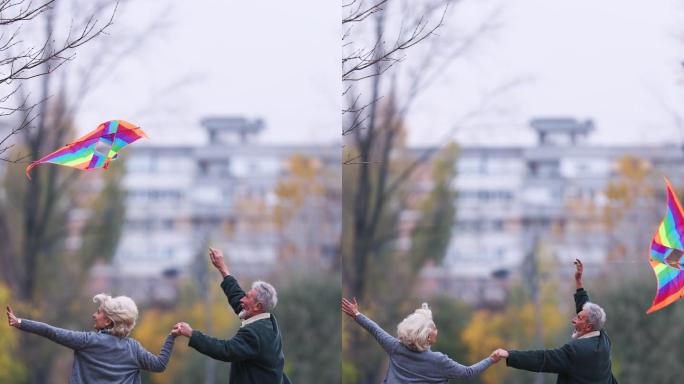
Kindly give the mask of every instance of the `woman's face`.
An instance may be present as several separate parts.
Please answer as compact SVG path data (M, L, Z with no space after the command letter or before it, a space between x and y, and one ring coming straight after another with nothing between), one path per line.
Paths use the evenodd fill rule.
M109 319L108 319L104 313L104 312L100 306L95 313L92 314L92 317L95 323L94 324L94 328L98 330L106 329L111 327L114 323Z
M436 342L436 341L438 333L436 326L435 327L431 327L430 332L428 335L428 342L432 347Z

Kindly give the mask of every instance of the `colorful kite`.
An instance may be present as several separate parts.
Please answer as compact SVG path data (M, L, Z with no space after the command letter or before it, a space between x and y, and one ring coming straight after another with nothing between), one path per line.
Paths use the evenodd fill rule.
M30 164L26 169L26 176L30 179L29 173L32 168L41 163L52 163L85 170L101 168L107 168L111 160L116 159L120 150L125 146L134 142L142 137L148 137L141 129L128 122L121 120L113 120L101 124L94 130L75 141L44 157Z
M683 269L684 241L684 212L681 205L668 180L666 178L667 190L667 208L665 216L651 242L649 262L654 270L658 283L657 292L651 307L646 314L659 310L672 303L684 295L684 273Z

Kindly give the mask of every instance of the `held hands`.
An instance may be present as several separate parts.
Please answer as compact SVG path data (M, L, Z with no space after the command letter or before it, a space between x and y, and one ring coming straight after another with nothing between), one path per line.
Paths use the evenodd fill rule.
M191 337L192 335L193 330L188 323L182 322L178 322L180 323L175 324L173 328L172 327L171 335L175 337L179 336L183 335L181 336Z
M354 297L352 302L345 298L342 298L342 309L344 313L353 318L355 318L357 314L359 314L358 308L358 304L355 297Z
M21 319L17 318L13 312L13 311L9 305L7 305L6 308L6 312L8 319L8 324L13 327L18 328L19 328L21 323Z
M209 254L211 261L214 266L221 274L224 278L230 274L229 270L225 263L223 254L220 250L209 247Z
M495 364L496 363L500 361L502 359L506 359L510 356L507 350L498 348L489 356L494 360Z

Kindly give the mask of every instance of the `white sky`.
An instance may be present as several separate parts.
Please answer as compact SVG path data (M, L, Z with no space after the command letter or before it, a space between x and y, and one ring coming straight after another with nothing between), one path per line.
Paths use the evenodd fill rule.
M144 48L122 62L86 100L77 117L78 124L85 132L110 119L121 118L140 125L155 142L173 142L199 139L198 135L186 129L198 129L200 119L205 116L238 115L251 119L263 118L267 125L262 141L323 143L340 142L340 9L338 4L319 0L279 1L198 0L194 1L131 2L122 9L108 38L114 41L125 38L127 27L138 28L160 18L164 21L164 28L146 40Z
M497 99L504 115L476 119L470 128L460 130L454 137L470 144L528 142L532 139L526 121L537 116L562 116L594 119L597 129L591 140L596 143L679 142L684 134L676 129L665 105L684 115L684 38L684 7L673 0L650 2L630 0L559 0L473 0L457 6L440 33L445 40L462 25L474 25L485 10L500 6L499 29L470 52L465 60L452 65L444 76L419 99L409 120L410 141L417 144L437 143L472 106L477 104L484 92L518 77L528 80ZM203 0L174 2L166 12L163 2L134 2L121 12L109 39L119 39L127 25L141 25L161 16L167 28L147 41L144 49L128 59L86 100L77 119L84 132L111 118L124 118L142 126L156 142L191 140L199 137L185 128L197 129L199 118L210 115L238 115L266 120L267 128L262 141L324 143L340 141L340 92L340 3L317 0L290 2Z
M464 61L453 64L440 83L422 95L409 122L412 129L410 140L415 143L430 143L452 128L457 120L477 103L484 92L516 78L526 78L525 82L497 99L506 111L503 117L479 119L486 127L474 127L459 131L455 137L467 142L483 144L497 142L529 142L532 137L527 123L530 118L542 116L562 116L594 119L597 128L590 140L596 143L661 143L682 140L683 133L675 128L672 115L666 111L665 105L684 116L684 57L684 7L673 0L647 2L631 0L563 0L559 1L529 0L494 1L483 0L459 5L470 23L488 9L501 6L499 21L501 28L470 52ZM465 20L452 15L441 35L447 38L455 25Z

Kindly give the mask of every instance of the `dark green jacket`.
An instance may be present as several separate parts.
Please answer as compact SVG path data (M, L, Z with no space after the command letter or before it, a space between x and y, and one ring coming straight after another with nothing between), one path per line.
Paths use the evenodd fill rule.
M290 384L289 380L283 371L284 357L282 350L281 335L275 318L272 314L269 319L258 320L240 328L232 338L227 340L221 340L206 335L198 331L193 331L189 342L189 346L206 355L216 359L232 363L229 382L233 384ZM237 315L242 306L239 301L245 294L234 277L228 275L220 284L231 306Z
M611 342L606 332L601 330L600 335L581 339L575 339L557 349L545 350L519 351L510 350L507 362L508 366L535 372L558 373L557 384L618 384L612 373L610 356L611 350ZM581 311L584 304L589 301L588 293L583 289L578 289L574 296L577 314Z

